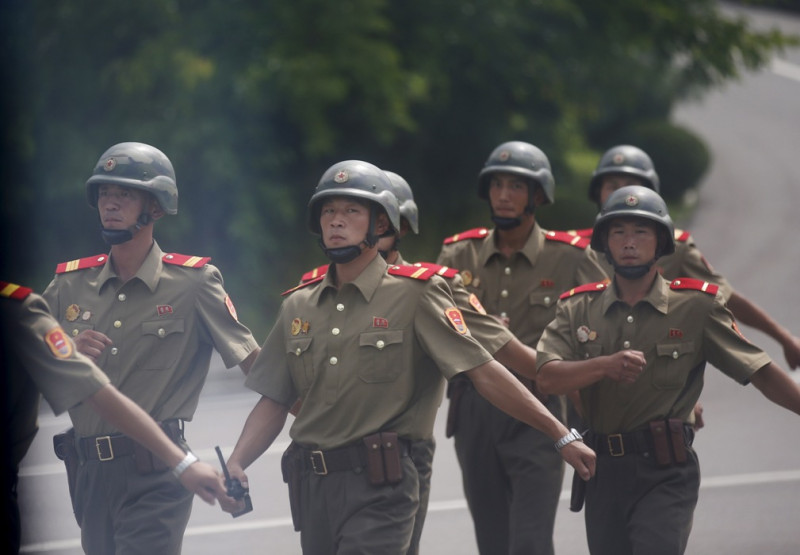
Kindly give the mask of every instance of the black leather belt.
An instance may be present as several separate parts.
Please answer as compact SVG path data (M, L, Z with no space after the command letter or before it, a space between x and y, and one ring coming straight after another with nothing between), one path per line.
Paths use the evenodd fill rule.
M361 441L345 446L327 450L314 450L303 448L299 449L301 463L303 469L318 475L326 475L333 472L358 469L366 467L367 461L366 446ZM409 455L411 442L405 439L398 439L400 447L400 456L405 457Z
M87 460L94 460L106 462L118 458L132 455L136 452L137 442L124 434L112 434L114 435L93 436L80 438L77 443L77 448L80 454ZM172 419L161 422L160 426L170 439L175 442L183 438L183 421L179 419Z
M590 430L585 434L584 441L589 446L599 455L604 455L614 457L620 457L629 454L644 454L652 452L654 448L654 444L651 432L647 430L639 430L631 432L610 434L598 434ZM694 437L694 430L690 424L684 424L684 440L687 447L692 445Z

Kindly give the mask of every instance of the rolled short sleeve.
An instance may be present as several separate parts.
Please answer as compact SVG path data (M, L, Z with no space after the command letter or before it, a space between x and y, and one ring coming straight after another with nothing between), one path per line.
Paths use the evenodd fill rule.
M577 349L574 343L573 334L569 331L572 329L570 313L566 301L558 301L555 317L546 327L536 347L537 353L537 362L536 367L538 372L545 363L555 360L574 360Z
M299 394L294 385L287 361L287 354L285 335L284 315L285 311L283 305L276 323L268 335L245 380L245 385L254 391L282 405L289 407L298 399Z

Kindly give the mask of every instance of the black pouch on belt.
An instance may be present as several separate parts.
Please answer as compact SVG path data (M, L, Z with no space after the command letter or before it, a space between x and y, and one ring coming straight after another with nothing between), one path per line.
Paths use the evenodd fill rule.
M366 468L368 480L370 484L378 486L386 483L386 476L384 466L384 461L381 436L380 432L363 437L366 454Z
M654 453L656 461L660 466L668 466L672 464L672 459L666 422L662 420L650 422L650 429L653 441Z
M678 419L669 419L667 423L670 431L670 435L674 457L677 464L685 464L687 459L686 446L684 435L684 424L682 420Z
M76 447L75 432L73 427L53 437L53 442L55 454L59 459L64 461L66 469L70 496L74 503L75 498L74 493L76 488L77 472L80 462L79 456Z
M397 433L395 432L380 432L382 446L386 481L390 484L395 484L400 482L403 477L403 471L401 461L401 451Z
M281 466L283 481L287 484L288 488L290 504L290 509L295 532L301 530L301 510L300 495L301 463L300 456L294 443L291 443L282 455Z

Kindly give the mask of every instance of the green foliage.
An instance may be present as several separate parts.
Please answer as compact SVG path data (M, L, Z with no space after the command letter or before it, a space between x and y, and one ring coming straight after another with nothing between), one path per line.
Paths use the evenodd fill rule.
M476 177L488 153L500 142L517 139L534 143L548 153L556 178L556 205L541 209L540 219L549 228L590 226L594 210L585 195L588 178L600 153L636 121L666 121L675 102L764 64L772 53L796 42L775 32L753 32L743 22L724 18L713 0L613 0L601 3L572 0L442 0L437 2L372 0L265 2L253 0L142 0L124 3L95 0L8 0L0 9L4 86L3 223L19 241L2 245L9 277L42 288L49 280L56 262L102 251L96 215L86 205L83 185L99 155L113 143L132 140L150 143L165 151L175 165L180 193L179 215L159 221L155 234L164 249L211 256L221 268L241 315L263 338L280 301L279 292L294 285L302 271L324 262L305 221L305 204L324 169L342 159L364 159L403 175L414 188L420 210L422 236L407 240L409 259L434 259L443 236L488 222L488 208L476 199ZM670 132L640 132L643 147L693 157L700 149ZM669 162L652 153L663 179L670 173Z

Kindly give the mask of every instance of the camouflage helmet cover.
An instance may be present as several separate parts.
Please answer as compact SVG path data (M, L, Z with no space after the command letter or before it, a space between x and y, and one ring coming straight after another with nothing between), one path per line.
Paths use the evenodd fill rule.
M606 151L601 158L590 182L589 191L589 198L599 205L600 199L600 188L604 176L612 174L618 174L636 177L642 180L642 184L660 194L660 182L652 161L648 154L638 147L627 145L618 145Z
M97 208L98 189L101 184L111 184L143 190L153 195L166 214L175 215L178 209L178 193L174 169L168 157L158 149L146 144L135 142L127 142L114 145L103 153L95 166L92 175L86 182L86 192L89 205Z
M675 249L674 225L669 215L667 205L660 195L651 189L643 186L625 186L612 193L596 218L590 246L597 252L605 252L608 230L611 221L616 218L644 218L658 224L662 230L665 244L661 245L661 238L659 242L660 251L657 256L663 256L673 253Z
M489 200L488 191L492 174L502 172L521 176L532 180L541 186L545 194L548 203L554 203L554 192L555 184L549 160L542 150L531 144L520 141L509 141L501 144L493 150L479 174L478 195L480 199Z
M347 196L374 202L384 209L393 228L400 230L400 213L398 201L393 192L392 184L386 174L377 167L370 163L357 160L347 160L335 164L326 170L322 176L308 204L308 227L315 234L321 235L320 218L322 201L327 198L339 196Z

